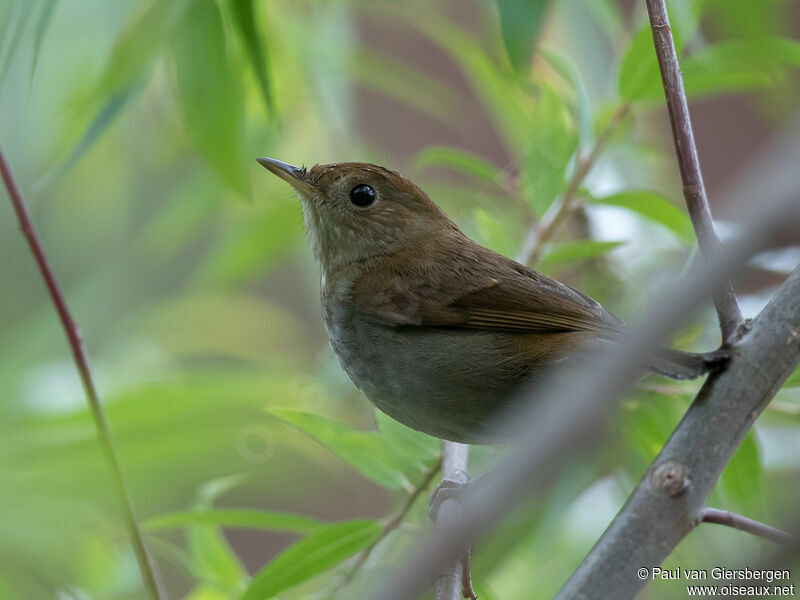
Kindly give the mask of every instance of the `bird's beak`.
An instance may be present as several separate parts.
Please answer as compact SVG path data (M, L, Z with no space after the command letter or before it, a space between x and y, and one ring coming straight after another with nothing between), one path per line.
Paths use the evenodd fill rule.
M309 195L314 189L312 185L307 181L306 173L306 169L302 168L271 158L262 157L255 160L274 174L288 183L299 193L304 196Z

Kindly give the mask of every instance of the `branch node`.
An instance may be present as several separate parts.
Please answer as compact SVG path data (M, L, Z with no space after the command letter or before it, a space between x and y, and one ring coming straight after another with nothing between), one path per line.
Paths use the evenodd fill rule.
M656 492L670 496L677 496L686 490L689 484L688 474L688 470L686 466L673 460L668 460L654 466L649 477L651 487Z

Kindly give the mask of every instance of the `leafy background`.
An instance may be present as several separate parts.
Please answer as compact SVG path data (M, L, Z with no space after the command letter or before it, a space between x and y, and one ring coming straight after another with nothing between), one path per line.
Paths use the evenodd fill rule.
M535 255L536 267L592 294L633 323L694 256L694 239L681 199L652 43L641 2L603 0L489 1L118 0L1 0L0 10L0 135L83 333L130 486L171 599L364 598L398 562L427 523L424 495L383 539L382 531L437 462L439 443L378 415L342 374L325 341L318 315L318 277L305 242L297 199L252 160L264 154L298 164L368 159L412 176L473 238L510 256L519 253L531 224L554 214L571 182L575 183L567 218ZM9 205L0 201L0 382L0 598L127 599L143 594L69 352ZM790 131L800 96L800 8L790 0L674 0L670 7L714 211L724 217L726 193L741 170ZM699 383L676 384L653 376L628 394L613 422L617 434L602 452L580 458L539 501L521 508L477 547L473 570L481 599L549 597L559 588L615 513L684 411ZM717 486L711 504L779 524L797 508L800 380L796 373L745 442ZM738 532L704 525L681 544L667 566L752 565L772 549ZM757 257L736 280L747 314L753 315L797 260L797 248ZM718 343L713 314L707 306L675 339L679 347L705 349ZM479 475L499 459L503 448L473 448L470 471ZM642 598L685 597L679 584L658 582L645 589ZM575 168L602 137L590 176L576 182ZM723 237L737 224L721 222Z

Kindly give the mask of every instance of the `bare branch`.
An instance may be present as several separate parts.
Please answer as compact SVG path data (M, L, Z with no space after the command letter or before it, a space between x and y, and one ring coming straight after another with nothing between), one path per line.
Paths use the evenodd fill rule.
M733 356L726 370L717 376L710 376L684 417L618 515L556 598L631 598L648 582L637 577L637 568L659 566L673 549L706 515L705 503L723 469L757 418L800 361L800 266L787 280L769 304L755 320L750 329L733 347Z
M434 584L434 600L460 600L463 592L467 587L472 594L469 568L468 564L457 560L439 573ZM463 483L467 482L468 445L448 441L444 441L444 450L442 468L442 480ZM463 509L460 500L454 497L443 499L436 512L436 521L439 526L446 526L460 517Z
M131 497L121 470L103 408L98 396L92 377L87 354L78 325L71 316L62 292L56 280L34 226L25 206L23 199L4 154L0 148L0 171L11 201L17 215L21 230L27 240L56 309L66 334L73 357L82 382L90 410L93 416L98 436L119 502L123 510L127 530L136 555L144 584L151 598L159 600L163 595L155 566L150 556L135 513Z
M683 81L671 32L666 8L665 0L647 0L647 7L673 134L685 201L694 227L700 250L705 255L720 245L715 231L698 158ZM731 283L727 281L713 296L720 324L723 342L728 342L737 331L743 320L736 296Z
M779 544L790 545L798 543L798 539L789 533L782 530L729 511L706 507L702 510L701 515L700 522L723 525L767 539Z

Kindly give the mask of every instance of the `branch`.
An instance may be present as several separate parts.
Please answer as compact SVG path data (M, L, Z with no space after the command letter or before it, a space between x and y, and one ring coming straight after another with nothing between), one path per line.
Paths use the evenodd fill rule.
M437 577L434 584L434 600L460 600L462 596L462 591L469 591L474 598L474 593L471 588L471 578L468 561L461 561L457 560L440 572ZM442 480L463 484L467 482L468 445L445 440L442 468ZM461 516L463 509L460 499L452 496L443 498L435 514L437 526L446 527Z
M73 357L82 382L90 410L93 416L99 441L102 448L117 496L123 511L127 529L139 566L144 584L151 598L155 600L159 600L163 597L155 566L148 552L120 466L103 409L94 384L88 361L88 357L78 325L71 316L62 292L56 280L36 231L25 206L23 199L4 154L0 148L0 171L11 201L17 215L22 233L27 240L58 314L67 337Z
M422 480L411 492L402 508L386 522L378 538L362 551L353 567L344 579L343 584L350 582L364 565L378 543L400 526L422 492L428 488L431 482L442 467L443 460L441 455L436 463L425 474Z
M605 146L616 128L628 115L630 111L630 105L626 103L619 106L595 141L588 153L579 159L563 193L558 201L551 205L540 223L535 223L530 227L522 248L516 259L520 263L528 265L535 264L539 258L543 245L551 239L561 225L576 207L575 198L580 187L597 161Z
M686 204L696 235L701 252L705 254L719 247L720 243L715 231L699 163L683 81L671 32L666 8L665 0L646 0L651 27L669 114ZM744 320L732 285L729 279L713 296L722 334L723 343L729 342Z
M782 530L729 511L706 507L702 510L701 515L700 522L710 523L722 525L752 534L772 541L778 544L789 545L795 544L799 541L796 537Z
M521 391L526 399L536 397L538 401L520 405L498 425L526 432L519 440L515 452L505 463L473 482L462 496L464 507L461 517L415 544L413 553L385 582L372 598L376 600L403 600L419 596L442 567L454 561L476 537L490 531L517 503L549 485L577 453L595 447L602 438L603 428L621 395L640 376L642 360L691 313L704 297L753 254L771 245L776 236L788 234L800 213L800 206L792 196L767 196L761 205L745 204L739 218L751 226L724 252L712 252L707 261L695 265L679 284L662 293L643 321L645 325L625 335L620 344L603 352L578 373L555 373L545 384ZM791 371L791 364L800 361L800 335L789 333L800 328L788 304L800 302L800 274L795 274L782 288L742 342L756 340L763 345L770 332L779 329L786 330L774 350L758 357L770 370L773 380L761 374L752 379L752 371L760 365L734 356L735 364L750 367L729 369L724 376L737 379L734 383L744 388L754 385L769 387L769 394L774 394ZM693 457L695 461L727 462L727 458L715 451ZM723 410L706 416L713 430L716 419L731 419ZM627 557L633 561L639 549L627 548ZM602 567L599 571L604 577L615 571ZM706 389L713 389L720 379L708 383ZM599 597L587 587L589 598ZM703 432L697 436L702 440L708 434ZM655 544L660 542L654 528ZM580 597L577 591L568 597ZM619 597L613 593L604 597Z
M637 568L659 566L678 543L710 514L704 506L722 471L757 418L800 361L800 267L798 267L752 324L750 330L732 346L733 355L725 371L709 377L689 409L623 508L556 598L613 598L622 600L633 597L647 582L637 577Z

